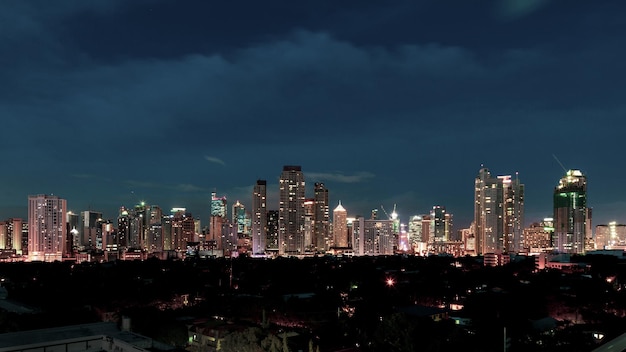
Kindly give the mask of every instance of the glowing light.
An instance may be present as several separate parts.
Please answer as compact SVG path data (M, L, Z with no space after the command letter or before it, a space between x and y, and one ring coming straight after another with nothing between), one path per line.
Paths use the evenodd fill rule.
M387 278L386 281L387 286L391 287L394 286L395 282L396 281L392 278Z

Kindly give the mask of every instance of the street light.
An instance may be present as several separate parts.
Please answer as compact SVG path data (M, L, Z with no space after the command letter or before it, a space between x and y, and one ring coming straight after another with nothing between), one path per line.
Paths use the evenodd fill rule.
M386 279L386 285L390 287L394 286L395 282L396 281L392 278L390 277Z

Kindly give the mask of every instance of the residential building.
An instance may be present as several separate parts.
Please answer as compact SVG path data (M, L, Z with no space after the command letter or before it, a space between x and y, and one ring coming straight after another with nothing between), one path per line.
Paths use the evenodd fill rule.
M62 260L63 255L66 254L66 245L67 229L66 224L67 204L66 200L53 195L38 194L40 195L32 195L28 197L28 253L30 261L49 261Z
M314 227L313 240L315 247L318 252L323 252L328 249L329 238L330 234L329 196L328 190L323 183L319 182L314 184L314 204L315 208L314 213Z
M253 190L252 209L252 231L251 229L252 237L252 250L253 254L264 254L267 244L267 180L257 180Z
M305 180L300 166L287 165L283 167L279 182L279 255L290 254L302 254L304 251L304 212L305 190Z
M474 219L475 229L475 255L482 255L488 253L499 253L519 251L522 240L524 205L524 185L519 182L519 177L503 176L493 177L488 169L483 167L476 178L475 183Z

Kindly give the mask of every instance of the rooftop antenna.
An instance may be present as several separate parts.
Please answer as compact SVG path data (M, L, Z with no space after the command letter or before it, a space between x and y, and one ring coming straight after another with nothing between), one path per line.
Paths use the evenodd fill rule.
M567 170L560 161L555 154L552 154L552 155L554 158L562 168L563 169L566 174L567 172Z

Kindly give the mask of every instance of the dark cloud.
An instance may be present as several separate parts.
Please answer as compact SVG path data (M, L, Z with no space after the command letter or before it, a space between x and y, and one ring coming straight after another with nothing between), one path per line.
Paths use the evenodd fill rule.
M399 1L392 4L370 1L324 2L302 8L281 1L250 3L246 13L234 10L243 3L228 2L176 5L169 2L80 1L38 5L29 1L0 4L0 64L0 108L4 133L0 155L13 161L24 177L3 176L4 183L15 182L24 191L6 195L11 205L30 193L57 193L114 208L130 200L129 191L134 188L154 197L153 202L169 202L205 210L208 194L213 188L246 202L255 178L276 182L283 164L302 164L308 184L317 180L327 182L332 194L362 213L381 204L401 204L403 209L426 212L433 204L446 205L462 219L471 217L473 177L482 162L503 175L518 171L527 184L529 212L536 214L550 209L550 193L561 172L550 155L557 154L570 167L581 168L603 182L594 189L601 204L619 204L608 192L621 168L606 151L618 149L625 107L622 98L626 56L619 34L626 26L615 3L593 6L573 0L567 11L556 2L487 2L483 5L452 1Z

